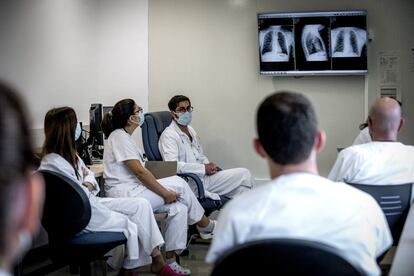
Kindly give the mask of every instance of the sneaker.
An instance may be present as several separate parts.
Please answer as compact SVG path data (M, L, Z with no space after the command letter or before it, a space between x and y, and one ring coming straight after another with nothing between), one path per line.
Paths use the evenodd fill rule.
M173 270L170 266L171 265L165 264L162 268L158 275L161 276L185 276L185 274L178 273Z
M203 228L197 227L197 228L199 232L200 237L203 239L212 239L214 235L214 231L216 226L216 222L215 220L211 220L212 224L213 222L213 226L211 230L212 231L206 231L201 229Z
M181 266L175 261L174 262L169 264L170 267L174 272L179 273L185 275L189 275L191 274L191 270L187 268L185 268Z

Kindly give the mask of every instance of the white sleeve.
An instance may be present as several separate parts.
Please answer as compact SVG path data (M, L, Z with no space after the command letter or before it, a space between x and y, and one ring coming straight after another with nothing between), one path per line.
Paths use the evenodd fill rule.
M161 154L164 161L177 161L177 173L193 173L202 178L205 174L205 168L204 164L194 163L187 163L183 161L185 160L180 160L179 145L177 144L181 142L179 137L175 133L171 133L167 130L162 133L159 142L159 149Z
M141 158L137 149L137 145L133 143L134 142L125 135L117 135L115 138L117 139L112 139L110 145L112 147L112 151L116 162L122 162L128 160L136 160L141 161Z
M78 164L79 170L82 176L83 176L83 171L86 170L87 174L87 175L83 177L83 183L86 182L87 182L91 183L94 187L95 188L91 193L95 195L96 195L99 193L100 189L94 174L84 163L82 159L78 156Z
M373 211L368 217L375 228L377 232L376 251L375 250L376 257L381 256L385 251L391 247L393 240L391 232L384 213L381 209L376 201L372 198L368 201L372 205L366 208Z
M369 128L367 127L363 129L362 129L358 135L355 139L353 143L353 145L364 144L364 143L368 143L372 141L369 132Z
M328 176L328 180L329 179L336 182L345 182L344 180L347 173L348 168L346 160L346 156L347 150L345 149L340 152L339 153L334 165L331 170Z
M234 223L232 213L229 204L224 209L220 211L219 217L217 222L213 240L206 257L206 263L214 263L225 253L231 248L236 245L236 232L237 228Z

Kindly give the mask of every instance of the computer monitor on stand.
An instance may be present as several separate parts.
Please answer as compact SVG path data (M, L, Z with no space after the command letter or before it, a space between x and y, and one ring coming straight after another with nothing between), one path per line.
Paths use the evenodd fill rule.
M101 128L101 124L103 117L103 113L102 104L98 104L94 103L96 104L91 104L89 115L90 115L89 136L87 142L91 150L92 162L97 163L102 160L103 156L104 144L104 140L103 133Z

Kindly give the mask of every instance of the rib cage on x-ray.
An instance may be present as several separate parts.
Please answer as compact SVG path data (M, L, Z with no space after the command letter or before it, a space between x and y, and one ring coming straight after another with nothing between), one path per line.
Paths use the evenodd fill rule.
M332 57L360 57L364 46L366 43L366 30L354 27L339 27L331 30L332 46Z
M289 61L290 56L291 52L291 48L293 43L293 33L281 28L281 26L272 26L264 30L260 31L259 35L260 49L261 58L262 62L285 62Z
M325 44L319 32L326 27L320 24L312 24L310 25L305 25L302 31L301 39L302 47L305 57L306 61L327 61L328 58L326 49Z

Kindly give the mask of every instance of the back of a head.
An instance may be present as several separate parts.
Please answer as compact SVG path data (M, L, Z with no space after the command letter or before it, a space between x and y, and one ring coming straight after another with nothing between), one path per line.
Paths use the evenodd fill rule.
M260 142L269 157L276 163L283 165L293 165L298 164L306 160L309 156L313 147L317 130L317 121L315 113L311 103L306 97L300 94L291 92L277 92L267 97L260 105L257 114L257 130Z
M0 83L0 176L0 262L6 248L6 234L5 232L8 228L12 214L15 210L17 206L12 206L15 204L18 191L23 185L25 177L28 177L29 171L34 165L34 158L29 128L25 116L29 110L23 106L21 100L14 90L4 84Z
M117 102L112 109L112 111L107 113L102 120L101 127L106 139L112 132L117 129L123 128L127 125L129 117L134 114L134 109L136 104L134 100L130 99L124 99Z
M76 114L74 110L70 107L61 107L57 108L54 108L48 111L45 116L44 123L45 141L43 146L42 155L43 156L50 153L55 153L60 155L72 165L76 164L76 142L74 138L77 121Z
M387 97L382 97L377 100L371 108L369 114L369 118L371 125L371 131L374 137L385 137L383 138L392 137L396 137L399 130L401 119L401 108L399 102L394 99Z

